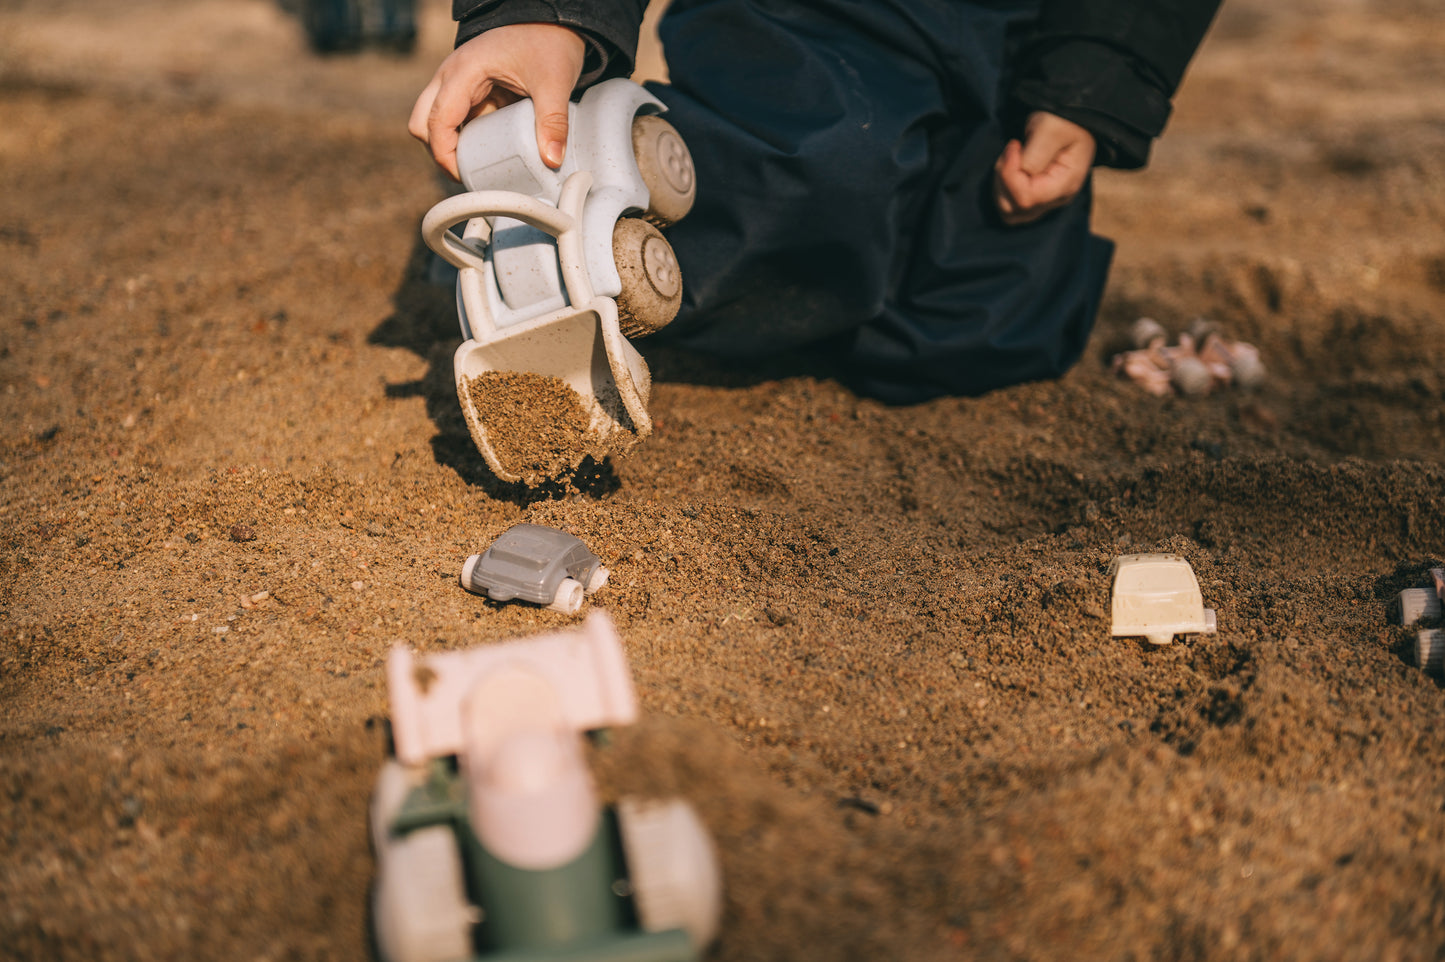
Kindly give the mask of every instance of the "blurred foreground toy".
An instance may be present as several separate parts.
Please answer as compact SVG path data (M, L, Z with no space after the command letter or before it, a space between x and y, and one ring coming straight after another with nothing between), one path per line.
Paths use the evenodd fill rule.
M1112 583L1112 636L1142 636L1152 645L1170 645L1175 634L1198 633L1214 633L1217 629L1215 611L1203 607L1202 594L1191 566L1184 558L1164 553L1144 553L1118 556L1111 566L1109 576Z
M1263 385L1267 375L1257 349L1251 345L1226 338L1211 322L1199 318L1170 347L1166 330L1153 318L1143 317L1131 326L1130 339L1135 349L1115 356L1112 363L1115 373L1131 380L1151 394L1165 396L1173 392L1188 396L1200 396L1232 385L1247 390L1253 390Z
M652 430L648 406L652 378L646 362L625 337L651 333L673 320L682 300L681 277L673 251L657 228L683 218L694 202L695 176L691 157L678 133L659 117L663 104L631 81L619 78L593 86L570 109L569 138L562 167L554 172L538 158L532 101L525 99L472 121L462 130L456 155L466 192L437 203L423 220L423 239L439 255L458 268L457 305L464 341L454 356L458 396L475 444L499 479L535 483L574 470L584 457L624 453ZM451 228L466 223L460 236Z
M592 595L606 583L610 573L580 539L556 529L532 524L518 524L507 530L483 554L468 556L459 577L462 587L474 593L485 594L494 601L504 602L519 598L570 615L580 609L585 595Z
M1401 624L1406 627L1414 627L1424 620L1436 620L1442 616L1442 601L1445 597L1445 568L1434 568L1429 571L1430 587L1406 589L1397 597ZM1445 629L1420 629L1416 635L1416 662L1421 670L1436 675L1445 674Z
M692 808L683 801L647 802L623 798L614 809L600 806L583 752L582 733L635 721L637 707L626 660L609 618L598 611L578 630L490 647L418 657L402 646L393 650L387 664L395 756L384 764L375 788L370 819L378 872L373 894L375 935L383 962L451 962L497 960L540 962L690 962L716 935L721 909L721 881L711 841Z

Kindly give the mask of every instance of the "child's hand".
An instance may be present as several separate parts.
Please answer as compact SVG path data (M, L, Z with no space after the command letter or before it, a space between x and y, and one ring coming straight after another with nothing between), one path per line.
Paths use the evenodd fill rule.
M1096 148L1094 137L1083 127L1048 112L1034 112L1027 120L1023 143L1011 139L995 165L994 193L1003 221L1010 226L1025 224L1069 203L1084 186L1093 162Z
M579 79L585 56L585 42L570 28L544 23L524 23L497 27L466 42L444 60L414 106L408 126L410 133L428 146L435 160L453 179L459 179L456 156L459 129L469 118L530 96L535 101L537 143L542 161L554 169L561 166L565 152L569 98Z

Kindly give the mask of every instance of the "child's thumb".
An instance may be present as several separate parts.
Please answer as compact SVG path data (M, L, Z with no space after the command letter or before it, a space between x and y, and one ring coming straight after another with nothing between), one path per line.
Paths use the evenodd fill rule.
M541 158L547 166L556 169L560 167L565 157L568 128L568 91L539 90L533 93L533 98L536 123L536 137Z
M1067 144L1055 129L1046 127L1041 130L1029 131L1024 140L1020 154L1020 166L1025 173L1035 177L1045 173Z

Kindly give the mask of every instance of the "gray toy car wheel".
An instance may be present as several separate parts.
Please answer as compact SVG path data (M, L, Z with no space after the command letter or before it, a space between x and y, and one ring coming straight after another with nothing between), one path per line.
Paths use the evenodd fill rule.
M616 298L620 327L624 336L635 337L652 333L664 327L675 318L681 305L683 282L673 249L655 226L639 218L621 218L615 225L613 237L613 252L623 291Z
M642 180L649 192L649 205L644 217L661 228L679 220L689 212L696 197L696 176L693 161L685 143L670 123L655 115L641 115L634 119L632 129L633 148Z

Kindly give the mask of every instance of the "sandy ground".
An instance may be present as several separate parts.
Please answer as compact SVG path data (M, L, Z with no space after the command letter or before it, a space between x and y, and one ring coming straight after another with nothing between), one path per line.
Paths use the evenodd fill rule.
M1098 227L1121 245L1101 327L1081 364L1064 380L898 410L860 399L800 361L747 373L654 353L656 437L562 493L505 486L489 477L458 415L449 362L458 340L448 292L426 284L416 227L440 188L402 127L412 97L448 44L445 7L429 6L417 57L309 58L293 24L262 0L9 0L0 7L0 957L30 959L356 959L366 957L367 800L384 751L382 658L393 643L447 650L567 627L565 615L486 602L457 588L460 561L518 520L561 525L585 539L614 572L596 602L618 623L647 715L596 760L607 791L681 792L698 806L719 842L728 894L716 959L1420 959L1445 957L1445 694L1386 615L1390 598L1445 558L1441 337L1445 307L1445 20L1427 0L1234 0L1205 45L1149 173L1100 175ZM1157 400L1109 377L1107 360L1129 322L1144 312L1176 328L1204 313L1260 347L1275 379L1260 395ZM1161 649L1108 637L1106 567L1121 551L1174 550L1193 562L1220 629Z

